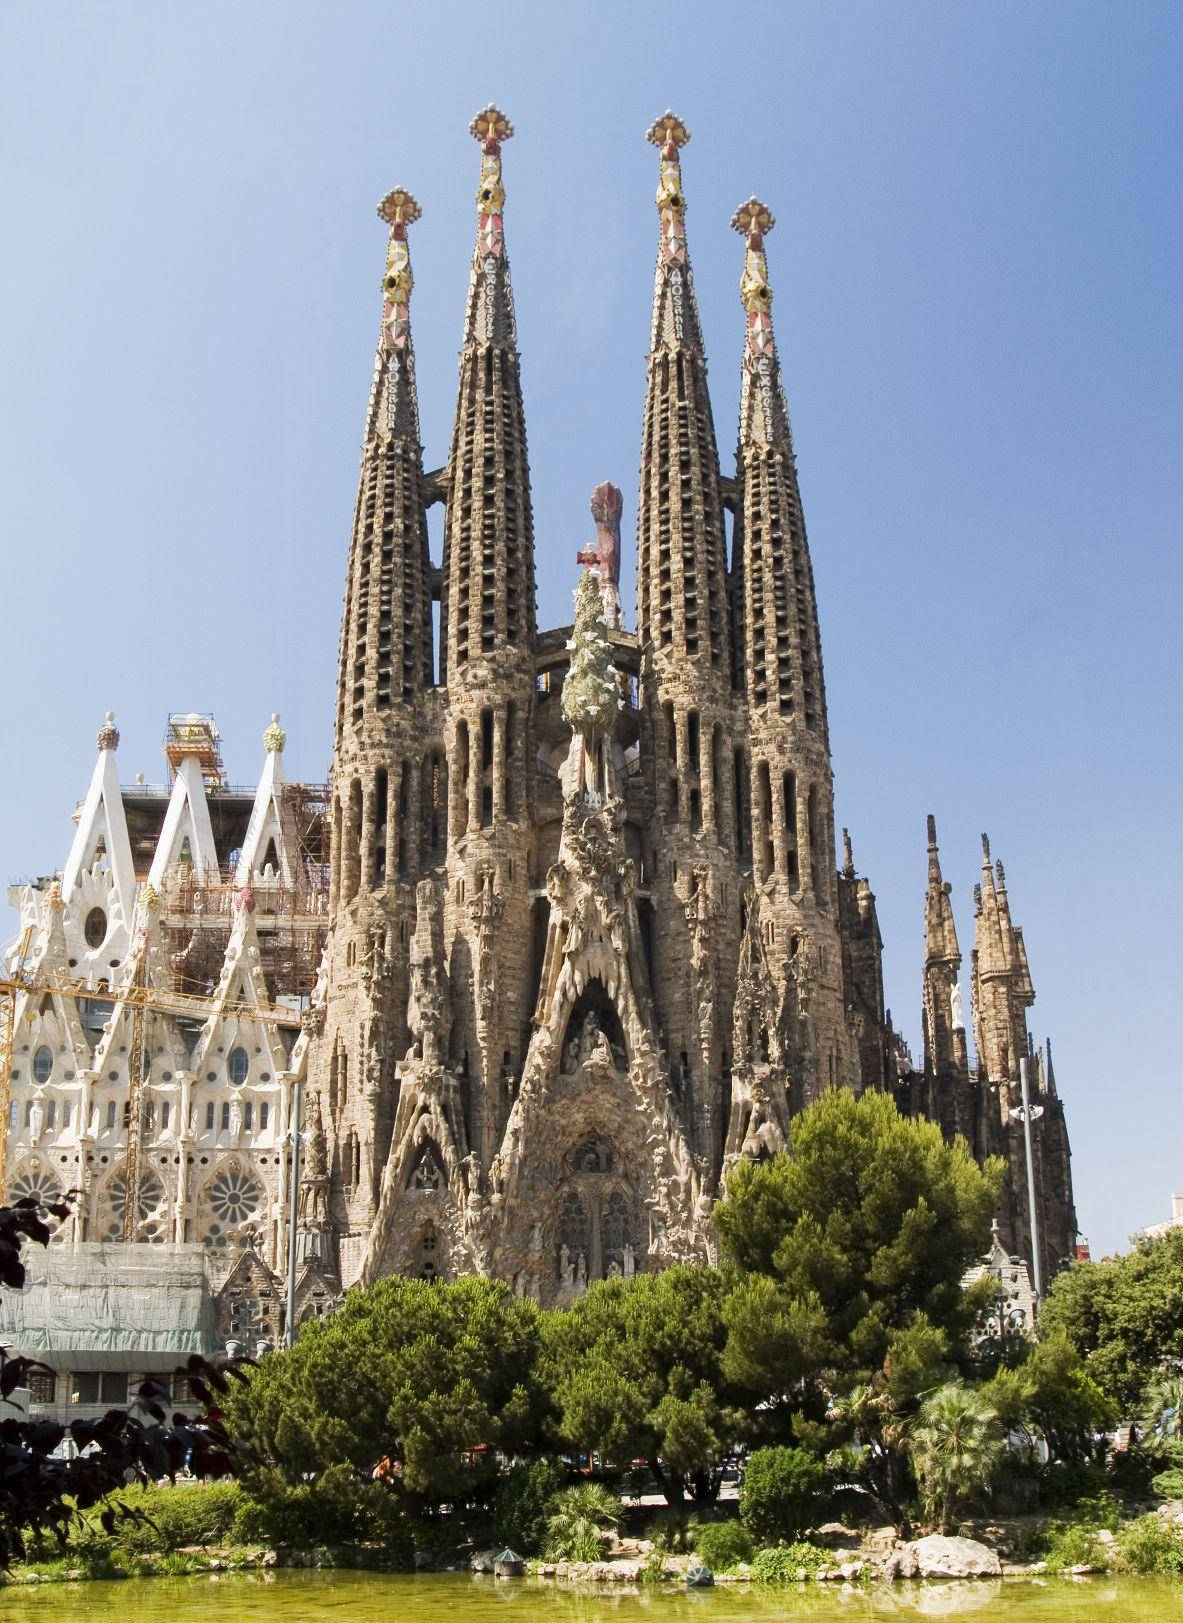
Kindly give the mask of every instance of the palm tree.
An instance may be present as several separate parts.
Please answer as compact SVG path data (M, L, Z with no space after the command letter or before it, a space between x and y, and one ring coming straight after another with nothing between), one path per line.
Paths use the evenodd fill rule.
M1183 1374L1166 1369L1159 1371L1147 1390L1143 1418L1148 1431L1160 1440L1183 1437Z
M603 1535L619 1523L621 1506L618 1498L603 1484L588 1482L564 1490L555 1497L547 1524L545 1551L548 1560L595 1561L601 1556Z
M845 1394L831 1398L827 1418L858 1456L847 1460L844 1449L836 1450L833 1463L860 1465L872 1492L893 1517L901 1516L899 1446L903 1437L900 1418L889 1393L870 1384L859 1384Z
M927 1513L936 1521L941 1532L946 1532L954 1509L987 1490L1005 1444L997 1414L976 1392L955 1381L940 1387L925 1401L909 1433L909 1447Z

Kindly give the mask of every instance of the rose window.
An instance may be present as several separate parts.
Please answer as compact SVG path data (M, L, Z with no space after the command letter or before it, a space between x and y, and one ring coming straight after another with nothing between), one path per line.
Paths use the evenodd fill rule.
M61 1191L53 1175L36 1165L32 1165L21 1172L8 1190L8 1199L11 1204L26 1198L33 1199L43 1205L60 1198Z
M168 1217L166 1192L159 1178L149 1171L141 1175L136 1208L136 1241L161 1243L165 1240ZM127 1169L115 1174L107 1187L105 1205L105 1222L99 1237L105 1241L119 1241L123 1239L128 1195Z
M205 1228L204 1237L208 1243L218 1246L227 1246L231 1235L258 1212L262 1199L260 1187L250 1173L232 1165L218 1173L207 1189L205 1203L211 1218Z

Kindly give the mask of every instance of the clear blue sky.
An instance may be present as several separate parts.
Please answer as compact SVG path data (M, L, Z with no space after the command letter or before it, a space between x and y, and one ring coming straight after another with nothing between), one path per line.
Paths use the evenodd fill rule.
M742 322L732 208L755 190L778 214L769 258L821 608L839 814L878 896L896 1022L918 1044L926 811L936 813L968 971L981 829L1004 860L1036 983L1035 1031L1052 1035L1074 1144L1079 1222L1098 1250L1114 1249L1183 1187L1179 1051L1179 674L1183 8L1157 3L705 5L84 4L10 3L0 9L0 525L5 613L0 869L13 878L61 865L104 709L118 711L121 772L159 778L165 713L193 707L217 714L232 779L253 782L268 713L283 711L292 774L323 778L328 768L340 603L385 244L374 203L395 182L412 188L425 210L413 233L415 339L428 464L447 458L478 169L467 121L494 98L517 124L504 161L536 514L540 621L565 621L592 485L610 477L626 490L625 534L633 526L655 232L656 159L642 132L668 104L694 132L684 163L689 233L725 463L734 444Z

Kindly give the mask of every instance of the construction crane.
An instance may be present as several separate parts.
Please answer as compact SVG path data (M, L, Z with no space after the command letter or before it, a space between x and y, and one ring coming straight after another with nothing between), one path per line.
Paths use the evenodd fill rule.
M97 988L69 977L25 975L22 968L34 927L27 926L16 949L13 973L0 979L0 1200L4 1195L7 1179L11 1078L17 999L23 994L33 996L55 995L78 1001L99 1000L106 1003L131 1005L134 1014L129 1063L130 1085L124 1239L134 1238L140 1175L140 1151L145 1100L144 1085L151 1069L148 1048L149 1020L153 1014L167 1013L205 1020L217 1012L235 1012L235 1007L217 1007L215 998L154 988L143 984L141 967L133 982L122 986ZM261 1004L247 1008L237 1007L250 1018L272 1027L298 1029L301 1024L301 1012L282 1005Z

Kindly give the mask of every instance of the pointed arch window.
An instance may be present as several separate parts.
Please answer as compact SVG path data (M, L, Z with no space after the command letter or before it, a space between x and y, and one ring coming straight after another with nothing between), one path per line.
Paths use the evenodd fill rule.
M233 1049L228 1058L228 1073L231 1084L235 1086L241 1086L246 1080L249 1070L249 1057L245 1049L240 1046Z

